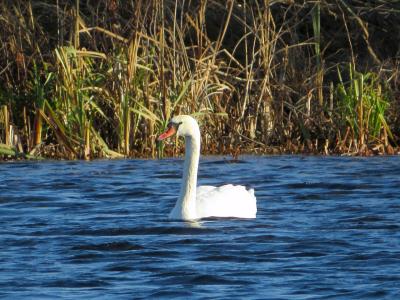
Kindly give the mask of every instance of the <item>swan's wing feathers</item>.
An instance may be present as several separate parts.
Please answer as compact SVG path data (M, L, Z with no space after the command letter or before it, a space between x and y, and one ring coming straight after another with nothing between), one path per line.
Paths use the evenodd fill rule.
M202 195L209 193L211 193L217 188L214 186L198 186L197 189L196 194L196 198L201 197L202 197Z
M247 190L244 186L228 184L219 187L207 186L199 186L197 192L197 213L203 217L232 217L251 218L255 218L257 210L256 203L256 199L253 189Z

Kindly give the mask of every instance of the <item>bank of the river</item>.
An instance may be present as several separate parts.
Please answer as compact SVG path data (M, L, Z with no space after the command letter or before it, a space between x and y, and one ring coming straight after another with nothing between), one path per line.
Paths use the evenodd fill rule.
M314 155L318 156L322 155L327 156L363 156L365 157L387 155L400 155L400 147L385 149L374 148L372 149L365 148L363 152L355 152L331 151L327 149L323 153L312 149L306 149L303 147L292 146L292 148L257 146L252 148L228 149L218 152L215 148L214 151L209 151L203 147L202 151L202 155L221 155L228 156L235 160L239 159L240 156L247 155ZM61 159L63 160L67 159L54 152L54 146L51 146L49 152L46 152L46 147L43 147L43 153L28 154L23 152L19 152L16 148L10 147L0 143L0 161L31 160L36 160L43 161L47 159L57 160ZM184 147L183 145L175 147L168 146L161 152L157 151L153 154L146 155L138 152L129 157L123 156L105 157L89 158L92 159L106 158L111 159L148 158L152 159L166 157L175 157L183 155Z

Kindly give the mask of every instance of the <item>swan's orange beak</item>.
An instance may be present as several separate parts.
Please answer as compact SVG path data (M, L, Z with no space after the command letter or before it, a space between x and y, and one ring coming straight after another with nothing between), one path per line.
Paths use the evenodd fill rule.
M174 126L169 126L167 130L159 136L157 140L160 141L165 139L175 134L176 132L176 130Z

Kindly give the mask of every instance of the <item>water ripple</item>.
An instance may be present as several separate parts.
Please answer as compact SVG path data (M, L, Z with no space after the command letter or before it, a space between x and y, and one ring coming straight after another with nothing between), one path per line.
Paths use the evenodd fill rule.
M400 157L357 158L272 156L268 157L244 157L239 161L218 157L205 157L200 164L199 183L216 185L230 182L255 187L258 204L258 214L255 220L220 219L214 218L191 223L170 221L167 216L179 193L182 159L75 162L13 162L0 164L0 297L7 299L69 299L74 298L133 299L396 299L400 297L400 290L397 286L400 278Z

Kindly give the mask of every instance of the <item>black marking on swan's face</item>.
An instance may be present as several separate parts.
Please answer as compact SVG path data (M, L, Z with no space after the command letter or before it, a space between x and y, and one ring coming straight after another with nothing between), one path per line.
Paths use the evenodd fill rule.
M167 126L169 128L174 127L177 132L179 127L183 122L181 121L182 122L178 122L170 121Z

